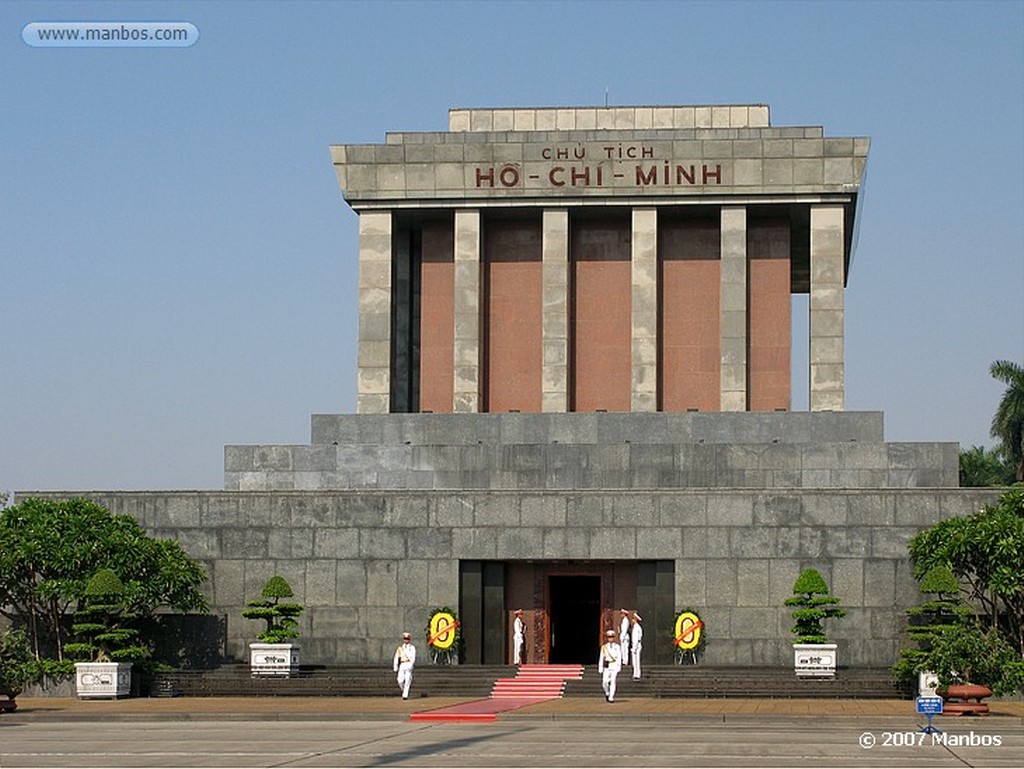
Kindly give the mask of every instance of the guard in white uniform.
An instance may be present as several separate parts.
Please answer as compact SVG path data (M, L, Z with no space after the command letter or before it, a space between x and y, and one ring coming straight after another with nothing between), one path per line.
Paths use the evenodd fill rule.
M622 665L622 650L620 644L616 642L615 631L609 629L606 633L606 642L602 645L599 655L598 669L602 674L602 686L607 702L613 702L616 690L616 679Z
M621 611L621 618L618 639L622 649L623 658L621 662L625 665L629 664L629 654L630 642L629 638L630 628L630 612L624 608Z
M523 613L521 609L515 611L515 617L513 625L513 645L514 655L513 664L518 665L522 664L522 652L524 643L526 627L522 617Z
M633 680L639 680L641 676L641 663L643 631L641 623L643 618L637 613L633 611L632 618L632 624L630 634L632 669L632 676Z
M402 692L402 699L408 699L416 657L416 648L411 641L411 634L407 632L402 634L402 644L396 648L393 663L393 669L397 674L397 683Z

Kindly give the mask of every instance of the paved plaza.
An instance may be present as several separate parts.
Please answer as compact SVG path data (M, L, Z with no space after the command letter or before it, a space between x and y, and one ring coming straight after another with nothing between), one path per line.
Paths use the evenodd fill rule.
M924 718L915 713L912 700L681 700L627 699L610 706L601 699L561 699L502 715L495 724L411 723L409 713L465 701L457 698L297 698L187 698L81 702L71 699L23 699L17 712L0 717L0 767L415 767L740 766L902 766L1019 766L1024 755L1024 702L996 702L990 718L939 720L943 735L921 734Z

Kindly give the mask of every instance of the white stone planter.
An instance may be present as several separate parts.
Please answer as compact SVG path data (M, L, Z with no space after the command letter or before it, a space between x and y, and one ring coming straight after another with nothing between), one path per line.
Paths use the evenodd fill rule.
M300 646L296 644L284 643L279 644L259 643L249 643L250 653L250 671L252 676L289 676L298 672Z
M837 653L836 655L837 644L793 644L795 673L799 677L815 677L830 678L835 676Z
M926 671L919 673L919 696L939 696L936 691L940 683L937 675L932 672Z
M120 698L130 696L132 663L104 662L91 662L89 663L75 663L76 673L76 693L79 699L96 698Z

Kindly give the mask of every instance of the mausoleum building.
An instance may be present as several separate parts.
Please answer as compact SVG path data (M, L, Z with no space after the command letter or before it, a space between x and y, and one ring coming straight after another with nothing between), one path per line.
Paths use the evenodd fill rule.
M645 620L645 658L656 664L673 661L672 620L684 607L699 611L707 631L706 662L734 666L792 664L790 609L783 604L802 568L818 567L850 615L828 629L842 647L840 665L884 667L896 660L905 608L920 601L905 550L911 535L945 517L969 513L994 497L989 491L959 489L957 444L886 442L881 413L844 411L844 291L852 266L869 143L864 137L828 137L819 126L772 126L767 105L451 110L447 131L389 133L381 144L330 147L343 198L360 218L357 414L313 415L309 444L226 446L224 492L88 493L117 512L131 512L157 536L175 537L208 568L212 609L225 618L227 651L240 658L256 629L238 613L274 572L286 577L307 609L301 620L304 662L387 664L402 630L420 635L432 609L448 605L460 614L464 664L511 662L512 612L524 609L527 662L593 662L603 633L620 607L638 610ZM790 374L793 327L807 328L809 407L794 412ZM807 323L792 323L793 294L809 294Z

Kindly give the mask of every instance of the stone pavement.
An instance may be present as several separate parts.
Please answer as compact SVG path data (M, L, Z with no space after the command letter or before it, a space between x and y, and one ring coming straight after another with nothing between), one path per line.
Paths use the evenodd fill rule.
M600 698L565 698L502 714L494 723L418 723L409 720L410 713L463 702L470 698L417 697L405 702L395 696L367 698L333 697L284 697L136 699L113 701L25 698L16 713L0 715L0 765L6 769L49 769L251 767L459 767L517 767L758 767L927 767L1019 767L1024 750L1024 702L995 702L989 718L947 718L940 721L941 739L920 732L924 719L909 700L621 699L610 705Z
M478 698L414 696L408 702L392 696L369 697L211 697L133 698L117 700L79 700L75 698L18 698L18 711L0 716L0 722L100 720L403 720L413 713L471 701ZM500 714L499 719L541 719L552 720L609 716L649 719L681 717L721 720L738 717L791 717L795 718L854 717L917 717L914 700L820 699L680 699L627 697L610 704L599 698L566 698L544 702L516 711ZM1024 701L989 700L992 714L986 719L942 718L945 723L990 721L1018 727L1024 726Z

